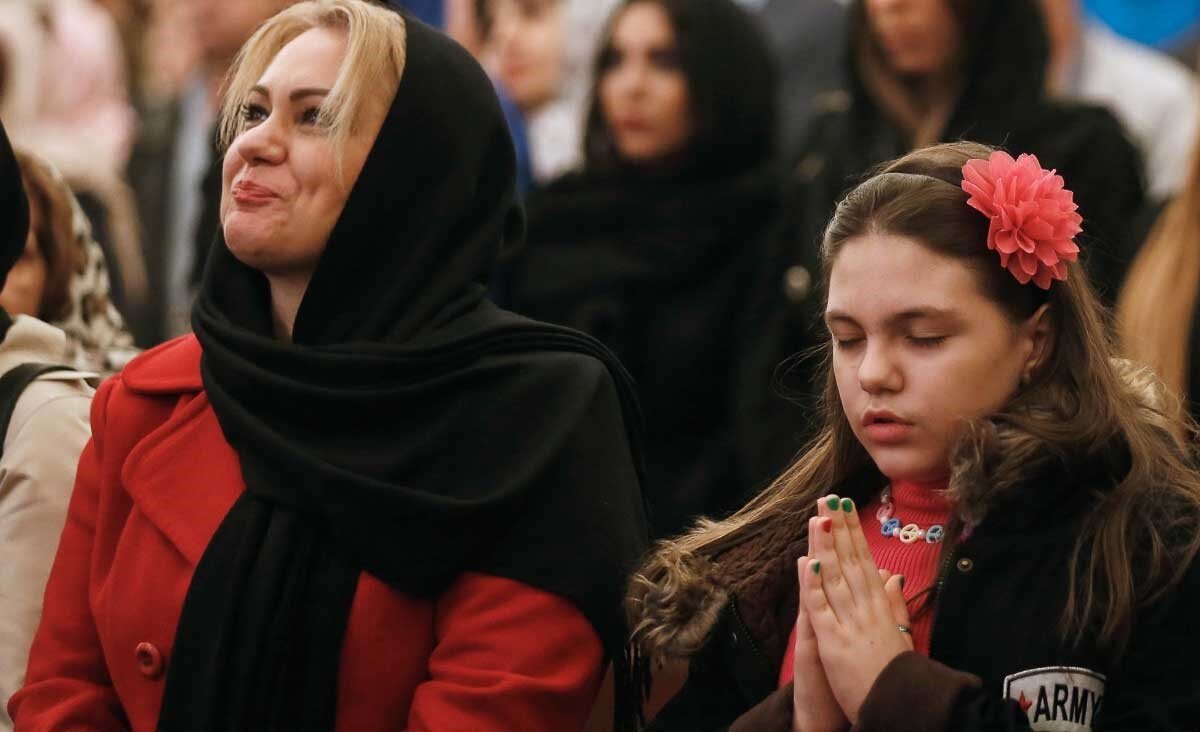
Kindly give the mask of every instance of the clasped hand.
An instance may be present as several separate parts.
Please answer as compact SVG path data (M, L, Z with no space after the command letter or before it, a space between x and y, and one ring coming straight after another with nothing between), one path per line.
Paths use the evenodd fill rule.
M903 578L878 569L866 543L856 506L849 500L830 495L820 500L817 515L808 521L809 553L797 561L800 591L794 663L794 732L815 732L840 731L857 722L860 707L884 667L900 654L913 648L911 637L897 626L909 626L909 617L902 589Z

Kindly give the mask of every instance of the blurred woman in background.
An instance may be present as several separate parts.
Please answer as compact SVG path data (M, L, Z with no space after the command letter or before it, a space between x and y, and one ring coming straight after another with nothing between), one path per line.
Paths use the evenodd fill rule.
M771 164L776 123L775 71L765 42L751 17L731 0L627 0L617 13L601 49L585 142L586 162L583 172L561 178L528 199L528 243L515 267L514 310L589 332L614 349L637 381L647 426L647 496L656 533L682 530L697 514L722 513L740 502L738 461L732 431L734 361L755 266L765 236L777 212L777 178Z
M108 268L103 251L92 236L90 224L66 183L48 162L27 151L17 150L16 155L29 204L31 222L24 252L10 272L0 296L0 305L12 315L30 315L64 330L67 337L66 363L76 368L108 375L120 369L137 352L121 314L110 298Z
M1153 368L1164 382L1189 405L1192 416L1200 416L1200 331L1197 324L1200 313L1200 156L1193 156L1189 177L1177 196L1165 208L1148 211L1152 226L1148 237L1132 266L1117 304L1117 318L1122 344L1128 356Z
M580 166L583 160L582 141L586 106L592 83L592 64L603 28L619 0L476 0L477 17L484 35L483 56L504 93L516 107L526 136L532 185L543 184Z

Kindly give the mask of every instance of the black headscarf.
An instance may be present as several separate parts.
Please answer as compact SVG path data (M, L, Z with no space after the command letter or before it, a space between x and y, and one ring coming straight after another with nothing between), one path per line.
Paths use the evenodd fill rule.
M484 300L484 284L503 240L521 235L521 217L514 195L514 153L491 83L469 55L443 36L407 16L407 61L400 87L300 305L290 345L273 339L264 275L238 262L220 240L212 252L192 321L203 351L204 388L226 437L240 458L246 490L222 522L196 569L179 622L159 730L330 730L335 722L339 651L358 576L365 570L401 592L432 598L464 571L477 571L519 581L572 600L591 621L612 656L622 645L621 601L625 576L644 550L645 534L637 466L636 405L628 379L609 352L587 336L503 312Z
M24 189L20 167L2 124L0 124L0 289L2 289L7 275L24 250L29 228L30 218L28 202Z

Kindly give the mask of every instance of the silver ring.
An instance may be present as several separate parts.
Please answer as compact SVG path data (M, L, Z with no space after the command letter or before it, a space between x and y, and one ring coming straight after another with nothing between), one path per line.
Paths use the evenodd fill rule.
M898 625L897 628L902 633L906 633L910 635L913 634L911 630L908 626L902 625Z

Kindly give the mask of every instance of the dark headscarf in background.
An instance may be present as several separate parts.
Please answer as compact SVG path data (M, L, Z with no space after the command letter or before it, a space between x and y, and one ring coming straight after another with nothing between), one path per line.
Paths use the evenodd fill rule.
M204 387L226 437L239 456L246 489L218 529L197 568L181 615L159 730L332 730L341 642L358 577L365 570L402 592L432 598L466 570L517 580L572 600L594 625L612 656L625 638L620 611L625 576L646 546L637 468L636 403L625 373L603 346L581 334L507 314L484 300L484 286L502 242L521 236L522 218L515 200L513 151L490 81L465 50L408 16L407 63L398 93L327 245L296 317L292 345L272 337L268 287L262 274L236 261L221 240L212 252L192 319L201 346Z
M0 289L3 288L7 274L19 259L25 247L30 221L28 202L24 189L19 166L3 125L0 123Z
M677 534L699 514L722 514L744 502L731 432L732 379L754 267L778 208L778 177L771 157L776 125L776 71L765 39L752 17L731 0L632 0L661 5L675 30L680 69L687 81L696 134L682 154L660 165L635 165L620 159L594 92L585 169L533 193L528 200L529 228L526 247L514 267L513 310L584 331L611 347L634 376L646 417L647 496L655 535ZM611 56L611 26L597 68L598 78Z

